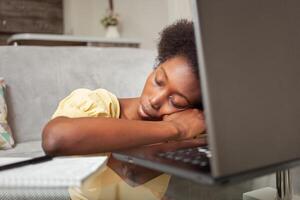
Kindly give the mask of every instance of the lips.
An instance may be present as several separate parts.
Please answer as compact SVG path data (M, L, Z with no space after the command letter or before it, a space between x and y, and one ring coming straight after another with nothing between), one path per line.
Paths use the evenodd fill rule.
M156 114L151 111L148 107L143 105L142 103L139 108L139 112L142 116L144 118L155 118Z

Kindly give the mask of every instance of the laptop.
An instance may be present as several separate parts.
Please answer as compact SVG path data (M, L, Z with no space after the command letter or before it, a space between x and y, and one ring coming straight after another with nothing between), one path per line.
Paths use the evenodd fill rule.
M192 7L199 63L200 83L203 94L204 111L207 128L207 138L201 138L185 141L151 145L114 152L113 156L117 159L182 177L204 184L213 184L233 182L247 179L273 172L280 169L289 168L300 164L300 77L300 1L290 0L266 0L262 1L254 0L229 0L225 1L205 0L194 0ZM199 159L193 163L188 160L187 151L193 152ZM197 158L192 156L192 160Z

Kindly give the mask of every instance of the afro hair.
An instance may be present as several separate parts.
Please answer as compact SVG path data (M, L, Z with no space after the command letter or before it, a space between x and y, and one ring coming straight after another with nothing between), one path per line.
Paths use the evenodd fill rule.
M198 79L198 64L196 47L194 31L193 22L185 19L181 19L176 22L165 28L160 32L160 36L158 44L158 55L157 60L159 64L163 63L167 60L176 56L182 56L186 58L192 68L193 72L195 73Z

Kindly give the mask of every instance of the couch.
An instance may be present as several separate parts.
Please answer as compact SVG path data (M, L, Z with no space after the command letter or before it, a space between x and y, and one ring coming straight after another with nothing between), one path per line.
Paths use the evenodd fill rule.
M56 108L59 101L73 90L77 88L104 88L114 93L119 97L134 97L139 95L142 89L146 76L153 68L155 64L155 58L156 52L150 50L127 48L106 48L84 47L42 47L2 46L0 49L0 76L5 78L7 85L7 95L9 118L8 120L12 129L16 144L15 148L10 150L0 151L0 156L14 156L18 157L43 155L44 153L41 147L41 134L43 126L47 123ZM252 180L234 186L211 188L192 185L190 190L186 190L178 188L183 182L175 177L171 179L170 192L177 190L177 193L183 197L188 196L187 192L196 191L200 197L204 195L206 200L219 199L232 199L232 196L236 196L236 199L240 199L242 192L250 191L252 189L270 185L274 186L274 176L267 176L265 177ZM299 169L295 169L292 173L299 174ZM295 185L300 185L299 180ZM23 195L21 192L19 196Z
M0 76L5 78L7 85L8 121L12 129L16 145L14 149L4 151L0 151L0 156L36 156L44 154L41 148L41 134L43 126L47 123L56 108L59 101L73 90L77 88L87 88L91 89L104 88L110 91L120 97L133 97L138 96L142 89L143 84L147 75L153 69L155 58L155 52L150 50L146 50L130 48L103 48L81 47L17 47L9 46L7 47L0 47Z
M117 97L135 97L139 95L142 89L147 74L152 70L155 63L155 52L150 50L127 48L66 47L60 47L0 46L0 77L4 77L6 84L6 99L8 106L8 121L12 130L16 145L13 149L7 150L0 150L0 157L8 156L11 157L31 157L44 155L41 145L41 135L43 127L48 121L55 110L60 100L66 96L73 90L79 88L87 88L91 89L104 88L117 95ZM68 199L68 189L49 190L33 189L19 190L0 188L0 199Z

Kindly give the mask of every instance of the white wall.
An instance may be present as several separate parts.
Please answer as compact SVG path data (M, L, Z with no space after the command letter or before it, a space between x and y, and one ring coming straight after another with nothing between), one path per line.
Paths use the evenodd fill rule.
M182 17L190 18L190 10L189 0L114 0L115 11L120 15L120 25L119 27L122 38L136 39L141 41L141 48L154 49L156 48L156 43L158 38L158 34L165 26ZM64 30L65 34L91 36L105 37L105 28L100 24L100 20L105 14L108 7L108 0L64 0Z
M191 2L188 0L167 0L168 6L168 21L170 24L179 19L183 18L191 20L192 18L191 6Z

